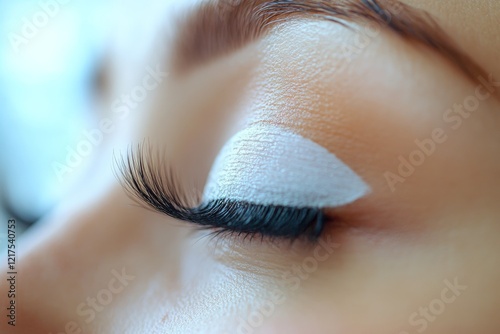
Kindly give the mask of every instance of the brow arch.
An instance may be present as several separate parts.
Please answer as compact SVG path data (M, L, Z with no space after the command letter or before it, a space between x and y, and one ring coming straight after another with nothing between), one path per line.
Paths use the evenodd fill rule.
M350 23L377 23L409 41L427 46L442 55L458 68L472 81L479 82L479 77L487 78L488 73L458 46L427 12L416 9L397 0L273 0L207 0L179 22L179 31L174 59L175 66L180 73L185 72L203 63L235 51L269 32L271 28L285 21L295 18L306 18L327 20L346 25Z

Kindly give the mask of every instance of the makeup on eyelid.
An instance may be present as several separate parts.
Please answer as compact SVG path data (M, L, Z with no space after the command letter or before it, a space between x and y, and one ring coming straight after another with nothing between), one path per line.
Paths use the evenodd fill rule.
M237 133L225 144L216 159L208 178L203 197L204 201L223 199L250 202L256 204L301 207L316 207L321 208L336 207L351 203L367 194L370 190L369 186L351 169L343 162L327 149L316 143L284 128L267 124L255 124Z

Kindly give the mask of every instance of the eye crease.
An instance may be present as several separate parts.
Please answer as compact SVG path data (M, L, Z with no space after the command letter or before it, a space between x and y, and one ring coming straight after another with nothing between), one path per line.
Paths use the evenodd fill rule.
M331 153L319 145L301 136L276 126L259 124L252 126L236 134L221 150L210 173L201 204L195 207L190 207L180 191L175 178L161 173L144 147L130 153L126 161L122 161L121 167L125 188L132 194L156 210L173 218L195 223L203 227L209 227L238 234L259 235L266 237L294 239L305 236L312 240L317 239L323 230L326 218L322 209L338 207L352 202L369 193L369 187L348 167Z
M218 156L210 173L204 195L204 200L227 199L242 201L248 201L256 204L300 207L335 208L352 202L369 192L369 188L362 179L343 162L325 148L318 144L283 127L260 122L250 126L234 135L224 146Z

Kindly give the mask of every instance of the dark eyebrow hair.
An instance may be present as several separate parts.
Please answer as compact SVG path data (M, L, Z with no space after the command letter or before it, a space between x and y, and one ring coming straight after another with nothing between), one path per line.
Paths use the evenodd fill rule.
M487 72L456 45L453 41L427 12L416 9L397 0L241 0L209 0L203 3L180 22L174 62L177 71L181 73L213 59L233 52L264 35L278 24L288 19L301 18L321 19L335 22L346 26L350 23L364 23L373 22L394 32L407 40L424 45L441 54L473 81L477 82L479 77L487 77Z

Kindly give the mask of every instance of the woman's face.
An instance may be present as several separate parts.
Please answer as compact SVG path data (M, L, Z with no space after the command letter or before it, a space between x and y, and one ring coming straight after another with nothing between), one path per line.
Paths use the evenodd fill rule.
M9 333L342 333L359 334L467 333L499 334L500 284L500 177L500 92L499 35L500 3L494 0L470 1L402 1L408 5L429 12L470 61L466 61L442 47L419 42L372 18L359 19L351 2L324 1L321 12L316 1L298 1L301 14L276 16L281 21L261 35L255 21L245 25L237 11L254 0L212 11L197 3L180 2L166 5L161 25L173 26L152 43L147 57L132 69L117 64L109 101L116 102L106 118L118 124L92 165L92 170L67 198L26 240L19 258L17 326L13 329L3 319L0 328ZM146 137L153 151L161 151L161 157L148 162L153 170L173 170L186 196L201 191L216 158L229 160L244 178L239 179L243 199L251 203L256 193L276 190L273 200L283 200L317 182L317 191L325 185L342 185L340 163L367 188L347 200L348 189L341 189L331 201L342 203L322 208L327 220L318 240L259 237L246 233L218 234L134 205L111 172L112 150L142 143ZM275 164L265 164L244 150L269 134L277 128L299 141L320 147L322 154L303 150L276 149L273 141L260 148ZM384 22L410 22L445 44L436 25L421 26L423 14L394 2L379 1L392 15ZM230 137L258 127L256 137L236 141L232 159L218 153ZM339 17L324 9L337 6L344 10L352 30L328 18ZM325 156L335 157L334 169L324 174L320 163ZM145 84L146 97L134 98L134 89ZM298 199L306 208L317 205L306 195ZM116 64L131 62L119 49ZM309 167L297 169L290 161L307 161ZM266 179L266 190L258 188L260 178ZM470 70L476 62L485 72ZM252 42L248 30L259 36ZM322 16L307 16L308 10Z

